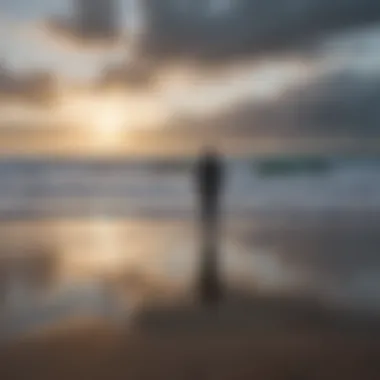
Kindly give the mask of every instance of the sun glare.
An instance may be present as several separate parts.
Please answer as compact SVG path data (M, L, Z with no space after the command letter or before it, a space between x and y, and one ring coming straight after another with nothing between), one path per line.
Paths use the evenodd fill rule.
M79 94L67 93L57 108L58 119L64 122L64 124L71 126L92 146L98 150L111 150L132 142L131 133L147 129L152 129L159 128L166 118L165 109L155 97L143 94L129 94L117 91L106 93L81 93Z
M59 108L61 119L66 121L70 125L85 133L91 141L96 142L104 146L109 145L118 144L120 140L128 137L128 133L146 129L155 129L160 127L167 118L167 111L165 106L154 96L147 94L130 94L114 92L110 93L93 94L89 93L77 95L71 94L67 94Z
M122 104L109 99L104 99L103 101L94 103L92 110L89 110L88 119L86 123L90 129L90 135L93 140L105 145L115 145L119 143L123 136L123 133L134 128L128 121L128 116Z

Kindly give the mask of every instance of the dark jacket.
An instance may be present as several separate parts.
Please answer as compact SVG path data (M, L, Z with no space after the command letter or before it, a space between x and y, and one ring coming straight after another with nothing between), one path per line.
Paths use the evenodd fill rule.
M198 164L197 171L197 181L199 194L203 202L208 203L217 203L221 190L223 183L223 170L222 163L218 155L209 153L204 155L200 160Z

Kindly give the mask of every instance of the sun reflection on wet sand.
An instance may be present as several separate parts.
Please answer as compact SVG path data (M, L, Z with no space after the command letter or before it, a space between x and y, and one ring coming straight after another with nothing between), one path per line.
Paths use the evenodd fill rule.
M77 273L80 275L87 273L94 275L98 274L111 275L119 271L123 271L130 262L131 257L125 251L123 243L123 238L118 227L108 223L106 219L94 220L82 233L75 234L61 247L60 254L62 262L63 271L71 276Z
M89 221L76 221L16 223L11 226L4 224L0 230L0 235L8 236L9 246L7 250L3 245L0 263L0 285L1 301L0 308L5 312L0 320L2 334L14 331L15 334L35 329L75 315L106 318L112 317L113 311L117 314L127 316L140 304L154 298L169 296L175 291L175 284L165 277L164 267L158 264L170 245L170 237L174 234L181 236L181 226L164 223L160 225L150 222L119 222L101 218ZM52 281L39 284L42 280L43 276L52 277ZM42 264L44 260L53 263L49 266ZM38 286L40 290L38 296L34 290ZM40 257L41 266L36 269Z
M190 219L141 219L119 220L101 216L93 219L60 220L0 223L0 249L0 336L17 336L76 318L96 318L114 323L116 319L126 325L141 308L153 303L182 299L193 300L194 281L199 259L199 248L195 223ZM231 220L225 227L221 243L222 251L222 268L227 285L256 295L276 293L306 296L318 295L331 297L335 294L332 290L340 280L336 273L325 270L333 251L356 255L364 240L369 253L379 244L375 230L377 223L359 226L351 216L351 221L325 227L325 218L299 221L293 217L294 229L285 223L286 218L259 224L254 219L239 221ZM364 264L351 275L362 279L367 270ZM352 235L354 230L359 243L355 246L348 237ZM339 292L347 288L343 281ZM316 238L319 243L319 249L314 243Z
M190 295L198 257L193 225L187 222L121 221L101 217L90 221L74 221L17 223L0 227L0 235L8 235L13 243L18 242L12 249L18 252L19 261L25 267L21 272L13 263L14 258L3 249L1 267L4 273L0 278L12 280L1 285L6 295L6 301L1 307L7 311L8 318L3 324L8 330L21 331L36 328L35 324L46 325L71 315L85 315L109 318L113 310L118 314L127 316L140 305L151 302ZM45 271L45 277L52 277L52 281L43 283L42 292L37 298L31 290L38 285L34 280L25 281L25 276L31 276L37 257L33 255L33 251L38 249L41 260L51 260L51 266L42 266L36 275L41 282L41 271ZM44 250L40 247L49 247Z

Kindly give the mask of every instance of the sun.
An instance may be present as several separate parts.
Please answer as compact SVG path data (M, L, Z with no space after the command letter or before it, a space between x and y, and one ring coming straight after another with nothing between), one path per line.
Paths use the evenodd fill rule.
M99 148L111 149L127 142L132 133L144 130L159 129L165 122L168 118L168 111L165 106L156 96L146 93L129 93L121 91L114 92L67 94L61 103L56 117L61 120L65 120L67 125L71 125L84 136L85 140Z
M56 112L56 116L58 120L63 120L66 125L71 127L89 144L99 149L111 149L120 145L123 141L127 133L138 128L134 120L131 120L131 110L125 98L122 94L93 93L87 92L83 93L67 93L63 98Z
M119 101L115 101L115 99L109 99L105 98L98 101L93 102L89 111L87 120L85 120L86 127L92 140L100 143L106 146L119 144L123 138L124 133L135 129L128 119L128 114L126 109L126 105Z

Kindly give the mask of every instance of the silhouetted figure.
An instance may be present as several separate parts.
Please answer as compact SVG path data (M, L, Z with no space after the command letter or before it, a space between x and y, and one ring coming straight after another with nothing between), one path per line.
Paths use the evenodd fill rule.
M200 219L202 245L201 246L201 259L200 272L198 282L199 299L202 305L209 307L216 306L222 297L222 287L218 264L218 237L219 211L221 193L223 182L223 165L221 159L217 153L209 150L204 153L199 162L197 167L196 178L198 187L200 206Z
M223 165L221 159L217 153L209 150L204 153L199 162L197 170L197 178L199 193L201 201L201 212L203 222L212 223L217 222L219 207L219 203L223 178Z

